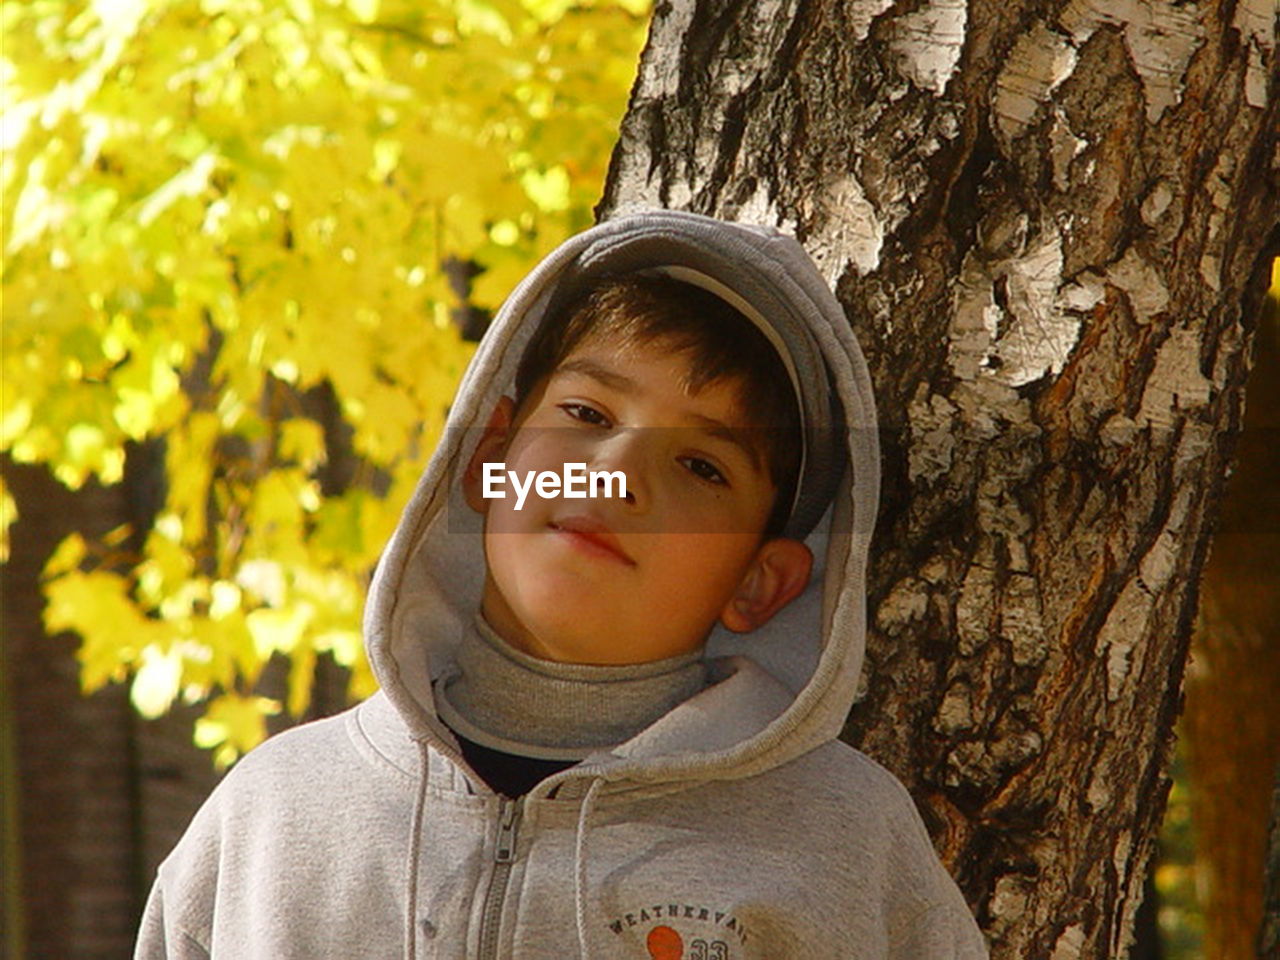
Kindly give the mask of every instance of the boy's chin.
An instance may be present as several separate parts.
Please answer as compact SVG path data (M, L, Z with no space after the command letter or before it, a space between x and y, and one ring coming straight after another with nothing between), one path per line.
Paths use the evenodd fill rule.
M491 625L507 643L524 653L539 659L560 663L605 666L620 666L644 663L665 659L698 649L705 643L705 635L692 638L656 638L648 634L648 643L631 642L618 627L616 615L594 624L580 612L571 620L561 619L564 612L562 608L556 612L561 616L539 620L531 627L520 621L497 624L485 614Z
M580 623L571 632L549 632L536 639L541 652L531 654L554 662L604 666L623 666L653 662L689 653L701 648L705 642L705 635L692 638L663 638L656 641L650 634L643 643L630 641L614 624L612 629L603 626L589 634L583 634Z

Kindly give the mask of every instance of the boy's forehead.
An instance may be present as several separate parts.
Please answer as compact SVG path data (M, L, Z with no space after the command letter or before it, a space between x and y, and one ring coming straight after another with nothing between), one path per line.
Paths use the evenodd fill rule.
M708 391L724 395L720 403L739 419L748 414L745 392L748 385L745 375L732 371L710 377L696 377L694 349L673 335L664 335L627 337L612 331L587 334L556 366L551 375L585 375L622 391L639 389L637 372L658 370L677 382L684 397L697 398Z

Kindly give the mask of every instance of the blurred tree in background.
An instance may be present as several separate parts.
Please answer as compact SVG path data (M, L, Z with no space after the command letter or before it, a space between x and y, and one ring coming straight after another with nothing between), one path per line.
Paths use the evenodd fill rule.
M118 528L103 538L67 537L45 565L46 628L79 633L82 689L129 680L136 710L153 718L178 701L207 703L194 736L223 766L261 739L270 713L305 711L317 656L327 653L350 670L353 697L373 689L359 637L364 582L429 455L469 349L453 319L461 309L491 311L536 258L589 223L646 27L647 0L99 0L87 4L50 0L2 7L4 323L0 450L19 463L45 464L66 487L119 483L131 468L155 473L145 529ZM254 688L266 662L279 653L290 663L285 704L258 695ZM0 527L7 529L19 507L0 486Z

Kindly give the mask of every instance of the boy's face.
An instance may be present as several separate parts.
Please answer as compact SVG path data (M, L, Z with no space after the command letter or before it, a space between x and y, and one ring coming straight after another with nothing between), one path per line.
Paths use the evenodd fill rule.
M810 556L804 545L792 540L760 541L776 495L762 444L751 444L735 380L714 381L693 394L682 389L688 362L662 341L626 347L602 337L588 337L513 411L510 399L502 399L467 473L468 502L486 512L484 543L488 571L483 601L485 619L509 642L533 656L563 662L598 664L643 663L688 652L698 648L718 619L734 630L753 630L802 590L808 579ZM477 489L483 462L498 460L523 480L531 471L562 473L565 462L585 463L587 471L623 471L627 497L539 498L532 489L519 511L509 482L501 499L481 499Z

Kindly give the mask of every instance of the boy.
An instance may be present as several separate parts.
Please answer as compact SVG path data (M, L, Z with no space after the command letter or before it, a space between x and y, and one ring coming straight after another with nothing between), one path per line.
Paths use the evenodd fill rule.
M864 570L878 484L874 410L865 366L840 308L798 243L776 232L663 210L607 223L567 242L529 275L496 318L461 386L443 442L379 565L366 610L367 646L383 691L346 714L278 736L241 761L209 800L159 874L139 940L138 957L336 957L967 958L986 956L980 933L934 852L906 790L882 768L836 740L854 696L863 650ZM626 481L605 495L569 497L569 463Z

